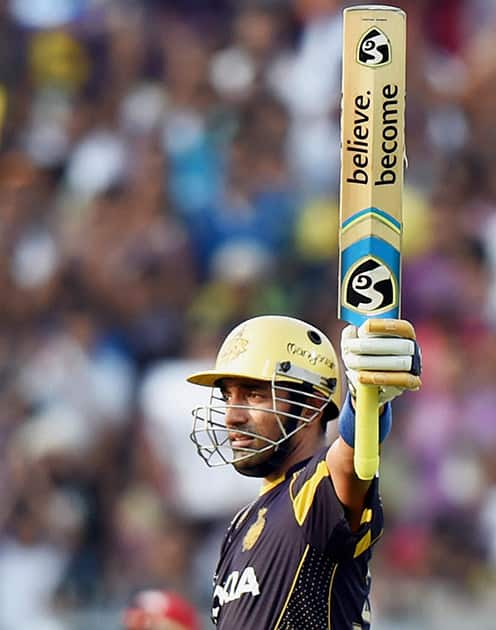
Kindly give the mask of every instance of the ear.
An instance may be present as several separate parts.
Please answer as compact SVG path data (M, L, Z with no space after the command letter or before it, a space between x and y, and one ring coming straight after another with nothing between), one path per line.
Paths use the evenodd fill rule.
M322 413L322 411L316 415L316 402L313 397L309 397L305 400L305 404L308 404L308 408L306 407L302 408L301 415L302 418L307 420L315 416L313 419L311 424L320 420Z
M315 414L315 410L310 409L306 408L303 408L301 413L301 417L308 420L309 419Z

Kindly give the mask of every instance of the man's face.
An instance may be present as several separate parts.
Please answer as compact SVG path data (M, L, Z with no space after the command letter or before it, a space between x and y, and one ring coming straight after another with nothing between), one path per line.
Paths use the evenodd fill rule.
M248 476L263 477L277 469L278 464L286 457L288 449L280 446L270 448L260 453L255 453L247 458L247 449L257 451L267 447L270 441L278 441L283 435L277 416L273 411L273 401L271 384L264 381L232 378L223 380L220 387L223 398L228 406L225 420L231 446L235 460L233 464L237 471ZM285 427L286 423L283 414L291 409L291 402L278 401L276 405L280 420ZM278 398L288 399L288 393L278 389L277 394ZM243 432L248 432L259 437L246 436Z

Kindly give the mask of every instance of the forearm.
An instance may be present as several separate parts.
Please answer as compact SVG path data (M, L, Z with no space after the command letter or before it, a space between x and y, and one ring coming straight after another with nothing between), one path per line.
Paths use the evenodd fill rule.
M327 464L338 498L347 510L348 519L353 528L357 528L360 523L365 497L370 486L372 480L362 480L356 475L354 467L354 451L353 447L354 439L355 413L351 396L348 394L340 414L339 423L339 429L340 435L329 449L327 456ZM391 428L392 416L389 402L381 411L379 418L379 438L381 442L386 438Z
M353 530L359 527L362 512L366 495L373 480L361 480L355 473L353 457L355 451L339 436L329 448L326 459L331 478L338 498L346 510L348 519Z
M385 440L391 429L392 422L391 401L407 390L419 390L421 383L421 353L412 324L406 320L369 318L359 327L349 325L343 329L341 337L341 352L348 384L349 393L341 410L338 422L340 436L328 451L327 462L331 478L334 484L338 497L348 511L348 517L353 528L359 525L367 491L371 484L371 480L360 480L355 473L354 466L355 426L355 413L353 399L359 385L374 385L378 387L379 415L379 443Z

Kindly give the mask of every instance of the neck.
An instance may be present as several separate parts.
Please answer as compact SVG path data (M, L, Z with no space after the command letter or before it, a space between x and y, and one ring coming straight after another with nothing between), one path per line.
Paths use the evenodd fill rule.
M302 431L304 434L305 429L301 429L303 430L295 435L294 438L299 437L291 447L285 459L278 468L264 478L267 483L272 483L286 474L289 469L298 463L313 456L320 446L324 446L325 442L325 435L320 433L311 441L307 435L301 435Z

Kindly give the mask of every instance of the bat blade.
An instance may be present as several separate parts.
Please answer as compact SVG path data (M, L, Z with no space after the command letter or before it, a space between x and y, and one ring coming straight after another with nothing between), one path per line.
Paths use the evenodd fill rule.
M350 7L344 10L341 133L340 224L339 239L339 298L338 317L359 327L369 317L399 318L400 309L402 206L404 157L404 131L406 72L406 13L399 8L379 5ZM379 465L378 446L378 387L369 385L359 385L356 402L355 469L361 479L371 479L376 473Z

